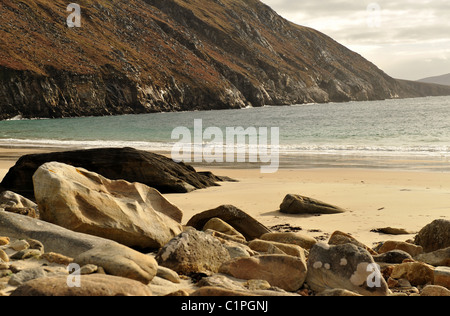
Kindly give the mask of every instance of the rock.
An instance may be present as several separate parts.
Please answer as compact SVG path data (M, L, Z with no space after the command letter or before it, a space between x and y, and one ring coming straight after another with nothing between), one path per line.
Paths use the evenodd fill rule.
M0 246L8 245L10 241L10 238L6 237L0 237Z
M265 280L273 286L275 286L290 292L297 291L303 284L306 278L306 262L300 258L286 255L262 255L248 258L235 258L223 264L220 269L219 272L230 275L237 278L246 280L257 279Z
M450 247L442 249L431 252L420 254L414 257L415 260L419 261L435 266L450 266Z
M41 241L47 252L52 252L59 253L68 257L81 259L79 261L75 260L75 262L81 265L90 263L100 266L105 265L108 269L109 274L131 278L146 284L152 280L156 274L157 268L157 262L151 257L143 254L132 249L110 240L90 235L74 232L53 224L39 220L15 214L4 212L0 212L0 231L5 235L11 238L22 239L33 239Z
M292 214L336 214L345 212L345 210L341 208L307 197L299 195L289 194L284 198L279 210L283 213Z
M89 275L97 272L98 270L98 266L91 264L86 264L81 267L79 271L80 273L80 275Z
M1 261L5 262L9 262L9 257L4 250L0 249L0 263Z
M41 219L77 232L86 233L113 240L130 247L147 248L159 248L183 230L180 224L182 217L182 211L168 201L156 190L139 183L131 183L121 180L115 181L107 179L100 175L86 170L55 162L43 164L38 170L33 177L35 192L41 215Z
M42 267L38 267L40 268L29 269L23 270L13 275L10 279L8 283L9 285L14 286L19 286L31 280L45 277L47 275L45 271Z
M434 270L434 285L437 285L445 287L448 289L450 289L450 267L436 267Z
M37 205L35 203L28 199L22 196L11 191L5 191L1 193L0 194L0 207L3 208L31 208L36 210L37 209Z
M306 262L306 258L304 249L297 245L280 243L272 241L258 240L253 240L248 245L251 249L260 252L264 252L271 253L271 248L274 247L280 250L281 254L285 254L298 257L304 259Z
M61 254L56 253L52 252L48 252L41 255L41 259L47 260L48 262L52 263L61 264L66 266L73 262L73 258L68 257Z
M29 243L25 240L17 240L9 244L9 247L17 251L21 251L29 248L30 247Z
M217 208L203 212L194 216L188 221L187 225L195 228L201 230L208 221L213 218L219 218L230 225L244 236L248 240L252 240L258 238L262 235L271 231L263 225L243 211L231 205L224 205Z
M278 242L282 243L298 245L304 249L310 250L309 249L318 242L312 237L299 233L285 232L287 233L277 233L268 233L261 236L260 239L263 240Z
M367 296L384 296L389 294L389 290L387 284L379 271L370 253L365 249L349 243L335 246L322 243L318 243L310 249L308 261L308 270L306 282L313 291L320 292L329 289L343 289Z
M179 275L174 271L168 268L162 266L158 266L157 272L157 276L164 279L171 281L173 283L180 283L181 281Z
M181 274L188 275L192 273L204 273L209 274L218 272L222 263L230 259L230 256L227 249L214 237L201 231L190 228L174 238L161 248L156 257L159 265L169 268Z
M67 277L62 276L42 278L30 281L17 288L10 296L151 296L152 294L149 288L139 282L132 280L115 276L95 274L89 275L80 275L80 287L69 287L67 284Z
M39 259L42 254L40 250L34 249L24 249L26 250L22 250L10 256L11 259L16 260L24 260L30 258L35 258Z
M445 219L438 219L429 224L422 228L415 238L415 244L422 246L425 252L432 252L437 250L446 248L450 247L450 221Z
M372 230L370 231L373 232L391 235L406 235L411 234L413 233L402 228L398 228L386 227L384 228L380 228Z
M41 165L50 162L58 162L89 170L112 180L124 180L131 183L138 182L154 188L163 193L182 193L217 185L215 181L220 178L212 178L206 174L199 174L190 166L180 163L179 164L164 156L131 148L98 148L94 149L29 155L20 158L15 166L11 168L1 184L5 188L18 193L30 199L34 199L34 190L32 178L34 174Z
M10 207L6 207L4 210L4 211L13 213L21 215L28 216L34 218L39 218L38 212L33 208L20 208Z
M384 253L388 252L392 250L400 250L404 251L408 253L413 257L423 253L423 248L420 246L415 245L410 243L399 241L385 241L382 245L378 250L379 253Z
M253 296L259 296L257 295L247 291L239 291L231 290L219 287L214 287L206 286L197 290L190 295L190 296L197 297L232 297Z
M340 231L335 231L331 236L329 239L328 244L333 245L340 245L348 243L353 244L359 247L363 248L373 255L377 255L377 252L376 252L356 239L350 235L342 232Z
M398 264L402 263L405 259L412 259L412 256L408 253L402 250L393 250L377 255L373 255L375 262L380 263L385 263Z
M409 281L413 286L424 285L433 283L434 275L434 267L428 265L420 262L406 262L395 266L390 276L395 279L399 279L403 278Z
M434 285L427 285L422 291L420 295L421 296L450 296L450 290L442 286Z
M212 218L207 222L203 228L203 232L209 229L240 239L245 241L245 237L230 225L219 218Z

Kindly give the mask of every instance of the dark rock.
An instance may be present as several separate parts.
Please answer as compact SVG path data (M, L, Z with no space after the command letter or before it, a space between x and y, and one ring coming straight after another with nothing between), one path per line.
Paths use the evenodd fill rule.
M415 244L423 247L424 252L432 252L441 249L450 247L450 221L445 219L438 219L429 224L422 228L415 238Z
M399 264L403 262L403 260L408 259L412 259L412 256L408 253L404 251L400 250L392 250L378 255L374 255L373 257L375 261L375 262L382 263L386 263Z
M248 240L252 240L258 238L264 234L271 232L269 228L266 227L255 219L243 211L231 205L224 205L217 208L203 212L194 216L188 221L187 225L195 228L201 230L207 222L213 218L218 218L226 222L242 234Z
M280 210L282 213L293 214L334 214L346 212L341 208L337 207L317 200L299 195L288 194L285 198L280 206Z
M216 181L219 179L210 174L199 174L190 166L183 163L176 163L172 160L164 156L131 148L101 148L95 149L27 155L20 158L14 167L9 170L1 185L6 188L34 200L34 193L32 177L40 166L48 162L58 162L86 169L99 174L111 180L125 180L129 182L138 182L154 188L163 193L185 193L197 189L201 189L212 186L217 186Z

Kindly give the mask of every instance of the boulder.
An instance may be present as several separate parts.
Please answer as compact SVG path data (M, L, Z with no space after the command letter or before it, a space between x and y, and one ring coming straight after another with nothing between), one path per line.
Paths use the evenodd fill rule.
M442 249L441 249L431 252L420 254L414 257L415 260L419 261L435 266L449 266L450 268L450 247Z
M317 240L312 237L299 233L286 232L282 233L275 232L271 233L268 233L261 236L260 239L263 240L278 242L282 243L289 244L297 245L307 250L309 250L313 245L317 243Z
M260 256L241 258L235 258L223 264L220 268L219 272L230 275L236 278L248 280L257 279L266 280L272 286L278 287L289 292L293 292L299 290L303 284L306 278L306 263L304 259L287 255L262 255Z
M367 251L373 255L377 255L377 253L373 250L367 246L360 242L352 236L343 232L339 231L335 231L331 236L329 239L328 244L333 245L340 245L348 243L350 243L362 248L366 249Z
M437 250L446 248L450 247L450 220L442 219L438 219L427 225L419 231L415 238L415 244L422 246L425 252L432 252Z
M430 296L434 297L439 296L450 296L450 290L444 287L435 285L427 285L422 291L420 295L421 296Z
M153 258L136 251L111 240L106 239L86 234L78 233L50 223L35 219L15 214L0 211L0 230L2 234L14 239L30 239L39 240L44 245L46 252L51 252L58 253L71 258L79 258L73 261L81 266L88 263L100 266L107 262L107 273L118 276L127 277L141 282L147 284L154 278L157 272L157 263Z
M42 164L33 177L36 199L39 206L41 219L68 229L113 240L130 247L147 248L159 248L182 231L181 221L182 217L182 211L168 201L156 190L140 183L130 183L123 180L109 180L102 176L87 170L56 162Z
M168 242L165 246L161 248L156 257L157 262L162 266L169 268L181 274L188 275L192 273L202 273L209 274L218 272L222 263L230 259L229 251L215 237L203 232L190 228L185 231Z
M42 165L49 162L58 162L86 169L113 180L125 180L129 182L138 182L154 188L163 193L183 193L212 186L217 186L216 182L223 178L207 173L197 173L194 168L183 163L176 163L172 160L164 156L131 148L99 148L97 149L81 150L28 155L21 157L4 178L0 186L34 200L34 195L32 177L38 168Z
M37 209L37 205L35 203L28 199L20 195L10 191L5 191L0 194L0 208L5 208L9 207L16 208L32 208Z
M141 283L133 280L115 276L100 274L93 274L89 275L80 275L80 287L69 287L67 283L67 276L45 277L33 280L25 283L12 292L11 296L98 296L152 296L152 292L148 287Z
M322 243L318 243L310 249L308 261L307 283L311 289L317 292L322 292L328 289L343 289L367 296L384 296L389 294L388 286L369 252L365 249L349 243L335 246Z
M302 258L306 260L305 250L297 245L281 243L272 241L260 240L253 240L248 245L252 250L260 252L264 252L271 253L273 248L279 249L281 252L281 254L285 254ZM275 253L277 252L272 252Z
M280 206L280 210L282 213L293 214L334 214L346 212L341 208L307 197L299 195L287 194Z
M430 284L433 284L434 276L434 267L420 262L405 262L395 266L390 276L391 278L396 279L402 279L402 278L407 280L414 286Z
M373 255L375 262L380 263L384 263L399 264L403 262L403 261L407 259L412 260L412 256L408 253L404 251L400 250L393 250L377 255Z
M203 228L203 232L209 229L240 239L244 241L245 241L245 237L230 225L219 218L212 218L207 222Z
M219 218L230 225L244 236L248 240L252 240L258 238L263 234L271 232L269 228L266 227L248 214L232 205L222 205L217 208L200 213L194 216L188 221L187 225L195 228L201 230L210 219L215 218Z
M450 267L436 267L434 270L434 283L432 284L445 287L448 289L450 289Z

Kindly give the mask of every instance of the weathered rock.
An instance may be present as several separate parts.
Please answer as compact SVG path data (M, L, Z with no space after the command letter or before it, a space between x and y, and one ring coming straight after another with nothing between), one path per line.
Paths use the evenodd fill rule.
M1 193L0 194L0 207L3 208L11 207L12 208L30 208L37 209L37 205L35 203L28 199L22 196L11 191L5 191Z
M270 229L266 227L245 212L231 205L224 205L217 208L200 213L194 216L188 221L187 225L195 228L201 230L208 221L213 218L219 218L230 225L244 236L248 240L252 240L258 238L262 235L270 232Z
M299 195L289 194L284 198L279 210L283 213L292 214L334 214L346 212L341 208L307 197Z
M433 284L434 274L434 267L428 265L420 262L406 262L395 266L390 276L395 279L399 279L404 278L406 279L414 286L430 284Z
M72 258L79 258L83 259L85 264L91 263L100 266L104 263L108 268L108 273L113 275L126 277L141 281L146 284L152 280L156 274L157 268L157 262L151 257L143 254L132 249L110 240L90 235L74 232L52 224L39 220L15 214L4 212L0 212L0 230L3 234L12 238L21 239L33 239L41 241L47 252L52 252L59 253ZM82 265L80 261L74 261Z
M33 177L36 198L38 203L42 219L74 231L98 236L113 240L130 247L151 248L159 248L182 231L181 225L182 211L168 201L156 190L139 183L131 183L121 180L114 181L92 172L60 163L52 162L41 165Z
M450 290L442 286L434 285L427 285L422 291L420 295L421 296L434 296L432 297L441 296L450 296Z
M7 262L9 262L9 257L4 250L0 249L0 261Z
M9 285L14 286L19 286L31 280L32 280L45 277L47 274L43 268L39 267L40 268L29 269L23 270L13 275L8 282Z
M3 246L9 244L10 240L10 238L8 237L0 237L0 246Z
M157 272L157 276L164 279L168 280L174 283L181 283L179 275L174 271L168 268L162 266L158 266Z
M415 238L415 244L422 246L425 252L430 252L450 247L450 221L445 219L438 219L429 224L422 228Z
M15 166L11 168L1 184L5 188L18 193L30 199L34 199L34 190L32 178L34 174L41 165L50 162L59 162L92 171L112 180L124 180L132 183L137 182L154 188L163 193L182 193L217 185L215 181L220 178L216 177L212 178L206 174L199 174L190 166L180 163L179 164L164 156L131 148L100 148L95 149L28 155L20 158Z
M191 273L204 273L209 274L217 272L222 264L231 258L227 249L214 237L201 231L190 228L185 231L168 242L165 246L161 248L156 257L158 263L179 273L187 275Z
M275 286L290 292L298 290L303 284L306 278L306 262L300 258L286 255L263 255L247 258L235 258L223 264L220 269L219 272L230 275L237 278L246 280L255 279L260 279L265 280L273 286Z
M291 244L297 245L305 249L309 250L313 245L317 243L317 240L312 237L299 233L294 233L290 232L282 233L272 232L274 233L268 233L261 236L260 239L263 240L278 242L282 243Z
M373 296L384 296L389 294L389 289L384 279L376 266L372 257L368 251L362 248L349 243L335 246L322 243L318 243L310 249L308 261L307 283L314 291L319 292L329 289L345 289L362 295Z
M434 270L434 285L437 285L445 287L448 289L450 289L450 267L436 267Z
M420 254L414 257L415 260L419 261L435 266L450 266L450 247L442 249L441 249L431 252Z
M73 258L68 257L61 254L56 253L52 252L48 252L41 255L41 259L47 260L48 262L53 263L61 264L66 266L73 262Z
M69 287L67 284L67 277L62 276L41 278L30 281L17 288L10 296L152 296L150 289L146 286L136 281L116 276L97 274L80 275L80 287Z
M209 229L231 236L235 238L241 239L245 241L245 237L230 225L219 218L212 218L207 222L203 228L203 232Z
M408 231L407 230L402 228L384 227L385 228L380 228L371 230L371 232L382 233L380 234L397 235L405 235L412 234L412 232Z
M353 244L359 247L363 248L373 255L377 255L377 252L376 252L367 246L360 242L352 236L348 234L344 233L340 231L335 231L330 237L328 243L328 244L333 245L340 245L348 243Z
M410 243L399 241L385 241L381 247L378 250L379 253L385 253L394 250L400 250L404 251L408 253L413 257L423 253L423 248L420 246L415 245Z
M375 262L380 263L385 263L398 264L402 263L405 259L412 259L412 256L408 253L402 250L393 250L377 255L373 255Z

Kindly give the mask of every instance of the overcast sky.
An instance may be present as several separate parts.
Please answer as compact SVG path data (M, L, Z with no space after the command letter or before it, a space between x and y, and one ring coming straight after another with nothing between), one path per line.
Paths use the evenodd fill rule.
M362 55L394 78L416 80L426 77L450 73L450 0L381 0L376 2L372 0L261 0L285 18L298 24L311 27L328 35L337 41Z

